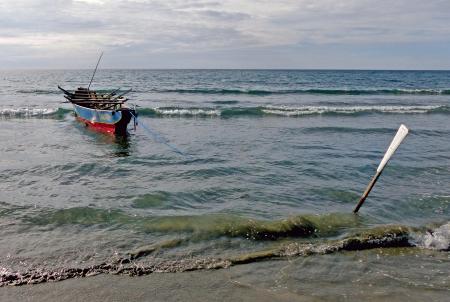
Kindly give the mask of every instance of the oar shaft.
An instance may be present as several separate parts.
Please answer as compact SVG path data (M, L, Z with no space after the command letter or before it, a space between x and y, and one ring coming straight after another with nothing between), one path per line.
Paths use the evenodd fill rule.
M73 96L74 94L64 89L58 85L58 89L59 89L65 93L66 95Z
M131 89L128 90L113 98L111 99L113 100L117 99L127 94L133 90Z
M108 98L114 96L116 93L117 92L121 89L119 88L117 89L116 89L111 92L107 95L106 96L105 98Z
M368 185L362 196L359 201L357 205L353 211L353 213L357 213L365 201L375 184L382 173L382 171L378 172L377 172Z
M375 175L370 182L358 203L353 212L357 213L372 189L388 162L406 136L408 135L409 130L406 126L402 124L399 128L395 136L394 137L376 171L377 171Z

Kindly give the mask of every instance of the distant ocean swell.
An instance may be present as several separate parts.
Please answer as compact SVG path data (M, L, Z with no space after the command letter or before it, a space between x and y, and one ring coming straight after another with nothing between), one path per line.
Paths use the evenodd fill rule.
M21 89L16 91L16 93L20 94L24 94L43 95L60 95L64 94L60 90L55 88L56 89ZM114 89L96 89L96 92L99 93L108 93L116 90ZM121 90L122 92L125 90Z
M422 105L414 106L392 105L384 105L336 106L301 106L297 107L285 106L270 106L253 107L226 107L222 108L208 107L168 107L142 108L138 109L139 116L158 117L169 117L173 116L186 117L232 117L247 116L251 117L266 116L293 117L298 117L320 115L335 115L356 116L370 114L450 114L450 106L440 105ZM8 118L47 117L60 117L70 112L70 109L62 108L0 108L0 117Z
M450 95L450 89L409 89L405 88L385 89L335 89L323 88L301 89L266 89L235 89L213 88L172 89L153 89L137 89L132 91L139 93L168 93L191 94L208 94L231 95L253 95L257 96L272 95L297 94L308 94L331 95ZM36 94L45 95L62 94L58 89L23 89L16 92L20 94ZM111 90L97 90L107 92Z
M270 90L258 90L230 89L208 88L197 88L193 89L157 89L151 90L151 92L166 93L195 94L238 94L255 95L259 96L268 95L295 94L314 94L337 95L450 95L450 89L405 89L401 88L395 89L325 89L316 88L318 89L302 89Z
M61 94L62 92L57 89L22 89L15 91L20 94L27 94L44 95L57 94Z

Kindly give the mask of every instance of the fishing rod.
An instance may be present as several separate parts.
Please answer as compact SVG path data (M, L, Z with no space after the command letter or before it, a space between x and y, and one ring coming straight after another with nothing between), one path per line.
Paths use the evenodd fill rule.
M377 169L375 174L364 192L357 205L353 211L353 213L357 213L364 202L377 181L381 175L385 167L390 159L409 132L408 128L402 124L399 128L396 134L388 148L384 156Z
M94 71L89 84L88 87L88 91L90 87L94 78L96 72L101 59L103 55L103 51L100 55L99 59L98 60Z

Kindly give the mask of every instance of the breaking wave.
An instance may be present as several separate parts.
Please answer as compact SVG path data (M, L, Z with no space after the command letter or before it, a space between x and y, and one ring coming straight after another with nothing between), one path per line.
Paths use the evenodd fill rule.
M433 230L429 230L424 234L412 234L411 242L416 246L429 249L442 250L448 250L450 247L450 222L443 225Z
M201 108L193 107L170 107L142 108L138 111L140 115L154 117L173 116L196 117L222 117L245 116L273 116L296 117L319 115L348 115L346 116L369 114L429 114L433 113L450 114L450 107L443 105L420 105L414 106L392 105L379 105L373 106L369 105L349 106L300 106L296 107L286 106L268 106L254 107L241 107L219 108L205 107Z
M162 249L169 249L177 247L183 240L169 240L140 248L122 255L116 255L100 263L84 267L54 268L42 268L19 272L0 267L0 286L32 284L59 281L74 278L94 276L100 274L117 274L133 276L138 276L161 272L169 273L199 270L219 269L237 265L279 258L300 257L329 254L344 251L355 251L379 248L405 248L418 246L412 237L417 237L416 230L405 226L382 226L349 235L342 239L319 242L284 242L274 247L268 249L236 255L231 255L224 258L198 258L190 256L173 260L165 260L150 256L155 252ZM445 224L432 232L438 236L445 234L445 240L438 245L421 245L421 247L442 250L449 250L448 236L449 224Z
M152 92L165 93L194 94L218 94L241 95L243 94L248 95L262 96L269 95L296 94L313 94L336 95L450 95L450 89L405 89L401 88L395 89L324 89L319 88L309 89L292 89L278 90L238 89L205 88L194 88L192 89L157 89L151 90Z
M142 116L150 116L154 117L159 116L200 116L198 117L205 116L221 116L221 110L212 108L199 108L191 107L193 108L171 107L158 107L156 108L142 108L138 110L138 114Z
M7 118L16 118L39 117L47 117L58 116L63 115L71 111L66 109L60 108L46 108L24 107L20 108L0 108L0 117Z
M268 106L250 107L170 107L141 108L137 111L140 116L157 117L221 117L225 118L242 116L255 117L269 116L288 117L300 117L320 115L326 115L330 116L337 115L353 116L373 114L450 114L450 106L440 105L419 105L415 106L393 105L365 105L351 106L347 105L341 106L315 106L311 105L301 106L278 106L266 105ZM0 117L7 118L49 117L60 117L72 111L70 109L60 108L49 108L21 107L19 108L0 108Z
M223 214L197 215L175 216L143 217L132 216L120 210L107 210L88 207L75 207L50 212L28 219L29 223L36 225L65 225L69 224L92 225L126 225L146 233L179 234L189 234L191 239L202 240L210 238L226 237L233 238L243 238L251 240L276 240L281 238L314 237L322 237L337 233L343 229L359 225L359 220L355 215L335 213L323 215L303 215L290 217L285 219L268 221Z

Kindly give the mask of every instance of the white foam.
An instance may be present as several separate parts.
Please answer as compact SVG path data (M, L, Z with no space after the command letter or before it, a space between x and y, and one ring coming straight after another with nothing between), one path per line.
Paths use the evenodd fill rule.
M436 229L431 232L427 232L426 234L411 234L411 243L416 246L429 249L442 250L448 250L450 247L450 222L443 225Z
M153 110L159 114L164 115L175 116L173 115L184 116L220 116L221 112L219 110L207 109L198 109L194 108L190 109L184 108L170 108L172 109L164 108L156 108Z
M21 108L0 108L0 116L11 117L26 117L43 116L55 114L58 110L57 108L28 108L25 107Z
M439 94L439 95L446 92L448 90L438 89L396 89L400 92L408 94Z
M292 116L304 115L319 114L331 113L346 114L352 114L360 112L371 112L394 113L403 113L407 114L418 113L426 113L432 110L437 109L441 106L401 106L392 105L388 106L344 106L340 107L326 106L307 106L299 107L277 106L266 106L262 111L267 114L277 115Z

